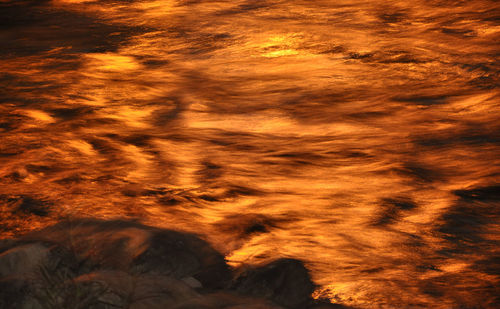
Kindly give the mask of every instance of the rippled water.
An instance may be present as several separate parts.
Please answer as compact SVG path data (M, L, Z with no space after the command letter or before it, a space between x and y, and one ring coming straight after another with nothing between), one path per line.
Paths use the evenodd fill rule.
M441 0L390 1L320 0L213 1L185 0L87 1L83 0L1 1L0 6L0 163L0 233L9 238L68 217L133 218L152 225L196 232L212 243L234 265L290 256L305 261L319 287L314 296L360 308L384 307L391 308L492 308L500 304L500 184L500 134L499 107L500 3L492 0L449 1Z

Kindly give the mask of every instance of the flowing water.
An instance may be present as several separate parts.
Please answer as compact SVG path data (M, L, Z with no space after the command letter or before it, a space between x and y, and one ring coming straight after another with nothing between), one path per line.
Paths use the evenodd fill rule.
M493 0L454 1L450 0L267 0L263 1L153 0L103 1L67 0L1 0L0 5L0 230L2 237L12 237L68 217L127 218L162 227L198 233L224 254L231 265L251 264L283 256L304 260L318 288L314 295L357 308L492 308L500 304L500 167L499 74L500 36L500 4Z

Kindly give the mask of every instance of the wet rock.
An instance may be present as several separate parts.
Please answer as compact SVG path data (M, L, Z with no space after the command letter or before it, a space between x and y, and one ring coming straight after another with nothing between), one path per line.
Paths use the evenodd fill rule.
M201 283L202 282L200 282L192 277L186 277L181 280L189 286L196 289L197 288L201 288L203 287Z
M40 265L44 263L48 256L49 248L39 243L35 243L33 244L28 244L12 248L0 254L0 277L6 277L15 275L18 276L27 274L36 270Z
M226 264L223 256L203 241L192 235L179 233L171 231L159 231L149 239L149 245L147 249L133 261L133 267L144 272L166 275L181 279L187 277L192 277L201 283L204 287L213 288L221 288L228 283L231 277L229 268Z
M66 308L65 304L72 304L68 299L79 301L75 296L82 292L75 289L69 290L73 287L69 284L77 271L81 271L85 269L84 265L78 263L74 256L66 249L44 242L12 241L8 242L7 249L0 254L0 308L27 308L34 309L43 308L42 304L49 308Z
M12 277L8 278L0 278L0 308L37 308L33 305L29 305L29 303L33 303L32 299L29 299L28 294L29 289L26 281L19 278Z
M248 269L238 277L234 284L234 289L242 294L271 299L281 305L292 308L305 308L306 304L310 301L310 296L314 289L314 286L310 279L309 274L302 262L292 259L279 259L268 264L255 268Z
M192 277L201 282L204 287L213 288L221 288L230 281L231 275L229 268L226 264L223 256L195 235L145 226L134 222L120 221L76 220L71 222L64 222L27 236L26 239L33 240L50 241L71 250L82 260L88 260L98 268L104 269L130 271L140 273L149 273L161 275L167 275L179 279L187 277Z
M201 296L180 304L179 304L171 309L217 309L221 308L234 309L281 309L283 308L267 300L253 297L247 297L226 291L220 292Z
M122 225L111 222L107 224L101 221L89 220L66 221L28 235L23 238L26 241L36 241L49 242L65 248L71 251L82 260L88 260L97 267L116 269L127 268L136 256L146 249L146 242L149 237L149 232L131 225Z
M108 304L120 308L132 308L136 309L143 308L169 308L183 301L195 298L199 296L193 289L183 282L172 277L155 275L148 274L134 275L121 271L99 271L81 276L75 280L80 285L89 286L93 286L95 290L94 294L98 294L98 302Z
M0 239L0 253L1 253L7 250L12 247L16 244L16 241L13 239Z
M193 234L155 228L128 221L75 220L60 223L25 236L20 239L0 242L0 308L10 308L8 304L14 304L14 308L131 308L135 309L152 308L202 309L206 308L261 309L284 308L315 308L316 303L310 297L314 287L310 280L308 272L300 261L291 259L281 259L267 264L246 269L235 278L233 272L225 262L224 257L207 243Z

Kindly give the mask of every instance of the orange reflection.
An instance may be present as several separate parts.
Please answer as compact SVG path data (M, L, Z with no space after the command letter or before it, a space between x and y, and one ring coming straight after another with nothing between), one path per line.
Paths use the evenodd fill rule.
M12 237L68 217L133 218L152 225L199 233L224 254L231 265L252 264L282 256L304 260L318 286L315 297L360 308L459 307L489 307L495 300L499 278L490 264L497 262L499 234L498 193L500 153L499 140L498 42L499 28L495 1L474 0L452 5L439 1L274 1L254 3L247 1L122 1L54 0L35 5L2 1L9 15L20 16L26 11L38 17L23 23L13 22L1 35L8 44L1 48L2 103L0 107L0 237Z

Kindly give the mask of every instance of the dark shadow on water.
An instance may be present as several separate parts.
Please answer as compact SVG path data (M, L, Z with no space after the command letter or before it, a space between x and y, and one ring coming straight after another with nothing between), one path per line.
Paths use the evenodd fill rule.
M40 217L44 217L49 215L50 209L52 205L49 201L39 199L31 196L4 195L0 195L0 204L11 212L15 215L35 215Z
M145 31L139 27L118 26L106 24L94 18L68 11L55 9L49 5L50 1L13 1L0 4L0 34L5 45L1 50L1 55L26 56L48 51L55 48L67 48L66 53L81 53L114 51L122 42L135 33Z
M483 237L488 232L486 228L489 224L494 224L500 217L500 209L499 204L500 200L500 196L499 192L500 186L494 184L493 186L481 187L454 191L459 198L457 202L442 217L442 224L438 231L444 234L446 239L456 245L456 249L460 251L464 250L467 251L472 247L480 246L481 243L494 241Z
M482 187L466 190L458 190L453 192L463 200L472 201L476 200L477 201L483 201L500 202L500 185L494 185L492 186Z
M380 204L380 210L378 215L375 219L373 223L376 226L385 226L385 225L397 222L404 214L416 208L417 206L412 200L408 198L401 197L399 198L387 198L382 200Z

